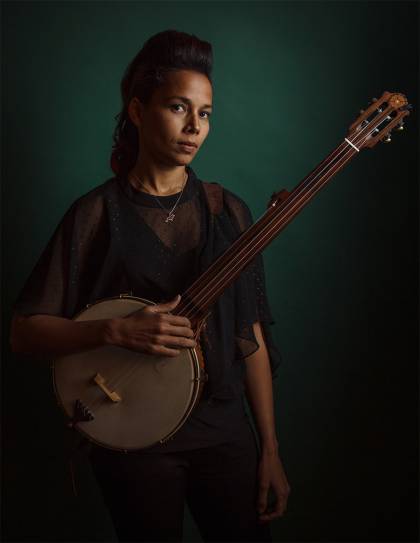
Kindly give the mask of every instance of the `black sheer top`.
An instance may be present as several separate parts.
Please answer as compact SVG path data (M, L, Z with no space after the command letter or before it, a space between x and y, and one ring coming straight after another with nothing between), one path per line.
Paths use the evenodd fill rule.
M88 304L104 298L127 293L159 303L180 295L238 235L252 224L251 212L241 198L223 188L223 210L217 215L211 214L202 184L191 167L187 167L188 178L182 195L174 211L175 217L172 222L164 222L180 194L158 197L134 189L125 176L113 177L76 200L64 215L26 282L15 303L16 312L24 315L47 314L71 318ZM244 358L259 348L251 325L258 320L261 324L270 357L273 380L281 360L270 333L270 326L273 322L266 296L262 258L260 254L224 292L212 308L201 343L209 379L205 386L201 400L186 422L171 440L147 450L182 450L220 443L232 437L247 420L244 404Z

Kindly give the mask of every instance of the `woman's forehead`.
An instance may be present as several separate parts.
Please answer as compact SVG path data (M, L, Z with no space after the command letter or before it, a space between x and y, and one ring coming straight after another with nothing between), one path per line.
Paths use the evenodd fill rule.
M211 107L212 103L212 85L205 75L198 72L183 70L169 73L164 84L156 90L157 97L165 99L169 99L173 97L181 98L185 98L187 102L190 101L204 107Z

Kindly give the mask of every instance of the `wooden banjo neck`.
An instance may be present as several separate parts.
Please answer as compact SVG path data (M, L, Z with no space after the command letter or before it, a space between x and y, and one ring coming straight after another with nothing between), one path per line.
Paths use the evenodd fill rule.
M54 389L59 403L70 420L69 425L98 445L121 451L140 450L169 441L185 423L195 407L200 402L206 378L204 358L199 341L196 349L182 349L177 357L157 357L111 345L60 357L53 362ZM218 257L184 293L173 313L187 317L191 320L197 339L215 300L237 278L240 273L282 230L336 173L364 147L373 147L379 141L389 141L393 128L402 129L404 117L408 115L410 106L403 94L385 92L379 100L374 101L351 126L342 143L331 153L290 192L284 190L273 194L266 211L258 221L240 235L228 249ZM74 319L80 321L124 317L153 303L136 297L122 295L117 297L100 300L79 313Z
M391 142L391 130L403 130L403 120L409 113L411 106L403 94L384 92L379 100L373 99L369 106L350 127L344 140L290 192L283 190L272 195L267 211L249 228L240 235L231 246L212 263L207 269L183 294L180 303L172 313L188 317L199 331L207 318L211 307L224 290L237 278L242 270L282 231L323 187L357 154L364 148L372 148L380 141Z

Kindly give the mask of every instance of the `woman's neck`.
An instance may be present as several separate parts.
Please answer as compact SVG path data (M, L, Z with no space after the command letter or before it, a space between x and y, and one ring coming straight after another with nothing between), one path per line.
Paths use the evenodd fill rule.
M167 196L180 192L183 188L187 179L187 172L185 166L181 166L167 170L163 170L154 166L142 166L137 164L128 172L128 179L132 186L137 190L141 190L157 196Z

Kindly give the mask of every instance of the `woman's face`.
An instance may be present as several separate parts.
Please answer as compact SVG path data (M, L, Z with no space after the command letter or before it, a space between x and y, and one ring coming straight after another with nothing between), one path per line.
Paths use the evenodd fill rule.
M192 161L209 133L210 125L209 119L212 109L212 86L206 76L198 72L187 70L181 70L167 74L166 83L157 89L147 105L142 104L136 97L131 100L128 111L131 119L138 129L139 133L139 150L141 160L151 161L166 166L176 166L187 165ZM184 148L180 142L196 143L196 147Z

